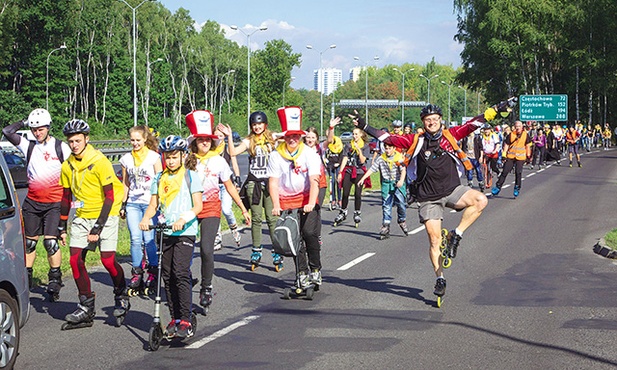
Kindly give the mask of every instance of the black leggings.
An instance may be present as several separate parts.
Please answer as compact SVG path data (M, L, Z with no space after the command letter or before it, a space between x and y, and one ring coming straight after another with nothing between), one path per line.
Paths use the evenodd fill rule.
M314 210L306 214L300 210L300 222L301 234L304 244L297 256L298 260L298 272L308 272L308 267L312 270L321 270L320 250L321 248L320 238L321 234L321 224L320 207L318 204Z
M193 253L195 236L169 236L165 235L163 239L161 267L162 265L162 277L165 287L170 314L173 319L190 320L192 291L192 286L190 269Z
M525 162L524 160L506 159L502 172L496 184L498 188L501 188L505 181L510 171L514 168L515 170L515 184L520 190L522 183L522 176L523 166Z
M220 217L206 217L208 218L199 219L200 227L200 246L201 268L201 289L212 286L212 282L214 267L214 243L218 228L220 224Z
M350 193L352 185L355 187L354 193L354 208L357 212L361 209L362 199L362 191L363 187L358 184L358 180L362 177L364 173L358 171L356 178L354 179L351 178L351 173L346 171L345 171L342 185L343 189L342 208L346 210L348 206Z

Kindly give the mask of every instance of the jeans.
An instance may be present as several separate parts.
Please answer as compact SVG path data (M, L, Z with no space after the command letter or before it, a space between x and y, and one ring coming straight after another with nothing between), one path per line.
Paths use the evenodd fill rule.
M141 267L143 258L144 256L142 248L142 242L145 246L149 266L158 266L157 246L154 239L155 234L154 230L148 231L143 231L139 229L139 225L149 204L131 203L127 203L126 208L126 217L127 225L129 230L131 243L130 248L133 267Z
M393 205L397 207L397 222L402 222L406 221L406 201L405 197L406 193L406 188L405 183L401 188L396 188L395 184L390 182L382 181L382 202L383 224L390 224L392 219L392 211Z
M232 198L223 184L219 184L220 192L220 198L221 202L222 212L225 217L227 221L228 225L236 225L236 220L234 214L232 210Z
M469 158L470 161L473 167L473 169L466 172L467 177L468 181L472 181L473 179L473 173L475 170L477 178L478 182L483 182L484 178L482 168L480 162L475 158Z

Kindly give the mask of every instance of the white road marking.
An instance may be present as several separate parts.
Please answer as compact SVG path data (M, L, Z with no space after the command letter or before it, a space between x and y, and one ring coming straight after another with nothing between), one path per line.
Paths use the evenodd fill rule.
M374 253L367 253L362 256L361 256L346 264L338 268L337 270L342 271L347 270L353 266L359 263L368 258L369 258L376 254Z
M531 177L535 175L535 173L531 173L527 175L527 177Z
M248 324L252 321L256 320L260 316L249 316L235 323L212 334L211 335L191 344L184 348L189 349L197 349L208 343L217 339L223 336L240 327Z
M423 225L409 232L409 234L413 235L418 233L423 230L425 230L425 226Z

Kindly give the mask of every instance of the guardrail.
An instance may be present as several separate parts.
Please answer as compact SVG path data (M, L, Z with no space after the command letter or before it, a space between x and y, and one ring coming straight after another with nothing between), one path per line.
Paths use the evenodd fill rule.
M125 154L132 150L132 146L129 140L102 140L100 141L92 141L90 142L95 148L99 150L112 162L117 161Z

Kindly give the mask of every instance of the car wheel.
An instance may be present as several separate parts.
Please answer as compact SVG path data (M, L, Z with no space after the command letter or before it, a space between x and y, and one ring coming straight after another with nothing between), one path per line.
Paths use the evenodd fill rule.
M18 353L20 334L19 319L19 315L16 301L4 290L0 290L0 369L12 369L14 365Z

